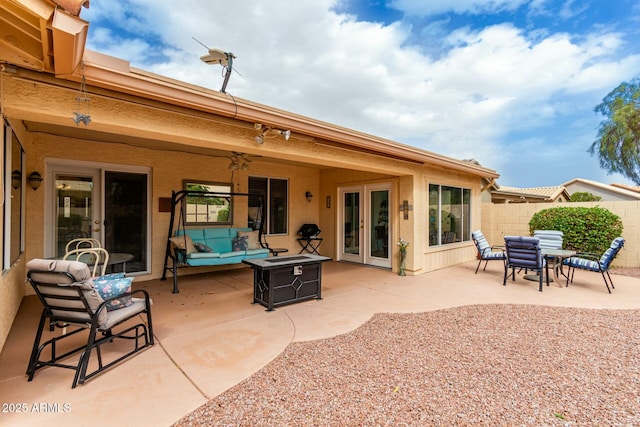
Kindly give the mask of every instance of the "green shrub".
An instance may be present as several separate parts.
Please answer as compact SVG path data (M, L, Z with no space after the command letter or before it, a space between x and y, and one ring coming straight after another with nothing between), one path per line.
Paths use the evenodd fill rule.
M573 202L583 202L600 201L603 199L599 196L597 196L589 192L574 192L570 197L570 201Z
M622 221L618 216L606 209L598 207L556 207L542 210L534 214L529 222L529 230L532 236L535 230L558 230L563 232L564 249L601 254L609 247L613 239L621 236L623 229Z
M229 209L223 209L217 212L217 222L228 222L229 218Z

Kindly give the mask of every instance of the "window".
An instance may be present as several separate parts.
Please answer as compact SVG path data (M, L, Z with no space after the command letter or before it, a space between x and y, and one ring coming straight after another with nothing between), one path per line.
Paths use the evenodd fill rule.
M233 224L232 200L228 193L232 192L232 184L191 181L184 181L184 189L188 191L198 191L212 193L220 193L220 197L213 197L214 195L204 197L193 195L188 196L186 202L185 224L190 225L229 224Z
M470 206L471 190L463 188L443 186L434 184L429 184L429 246L441 245L470 240L470 220L471 214Z
M23 228L24 208L24 185L26 181L24 175L24 151L16 135L6 123L3 130L4 144L4 181L5 185L3 189L4 195L3 215L4 219L4 232L2 250L2 269L6 270L17 260L24 249L24 232Z
M287 234L288 230L288 180L284 179L257 177L249 177L249 193L261 197L264 202L263 212L260 212L260 202L258 197L250 197L248 217L249 225L254 228L259 228L261 221L264 220L264 232L271 235L276 234Z

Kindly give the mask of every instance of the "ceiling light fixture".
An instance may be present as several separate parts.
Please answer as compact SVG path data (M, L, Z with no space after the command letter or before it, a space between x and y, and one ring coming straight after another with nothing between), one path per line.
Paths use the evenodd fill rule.
M236 152L232 152L232 154L229 158L231 159L231 163L229 164L228 169L232 171L239 171L237 170L245 171L249 171L250 167L249 163L252 161L247 154L243 153Z

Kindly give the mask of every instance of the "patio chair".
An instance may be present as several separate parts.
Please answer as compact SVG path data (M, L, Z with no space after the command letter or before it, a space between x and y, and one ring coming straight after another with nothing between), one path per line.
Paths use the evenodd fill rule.
M101 244L99 240L94 238L88 238L85 237L81 238L76 238L71 240L66 244L65 249L65 253L75 249L101 247Z
M562 249L563 243L563 232L556 230L535 230L533 237L538 238L539 240L539 244L542 249Z
M483 233L479 230L472 232L472 238L477 248L479 261L475 273L477 273L482 261L486 261L483 270L484 272L489 261L496 260L501 260L504 264L506 261L506 256L503 246L490 246Z
M612 288L615 288L609 273L609 268L612 262L624 245L624 238L618 237L612 241L611 245L599 258L597 254L591 253L579 253L575 256L564 260L562 265L569 266L567 277L566 287L571 281L573 284L573 279L576 269L578 269L601 273L608 291L610 294Z
M85 263L93 268L92 273L92 277L103 276L105 275L109 260L109 253L106 249L99 247L93 247L89 248L80 248L71 250L64 254L63 260L73 260Z
M509 236L505 236L505 241L506 259L503 284L506 286L509 268L513 269L511 275L515 282L516 268L536 271L539 277L539 291L542 292L543 277L546 277L546 284L549 285L549 278L547 264L542 254L538 239L533 237Z
M147 292L143 290L130 291L131 278L124 285L129 287L129 291L112 297L108 297L123 282L116 279L103 288L94 284L87 265L81 262L45 259L33 259L27 263L27 277L44 307L41 316L27 370L28 381L32 380L36 371L41 368L49 366L71 369L75 371L72 384L73 388L125 359L154 344L151 311L152 302ZM62 334L51 338L41 343L46 325L53 332L56 327L62 329ZM92 372L87 372L93 350L97 353L97 362L91 363ZM113 343L113 351L102 352L101 345ZM84 331L88 332L86 341L78 347L72 348L79 343ZM129 342L131 349L119 344L123 342ZM146 317L146 323L140 320L140 316ZM104 359L113 359L106 364ZM139 294L142 298L131 298ZM67 328L73 329L67 333Z

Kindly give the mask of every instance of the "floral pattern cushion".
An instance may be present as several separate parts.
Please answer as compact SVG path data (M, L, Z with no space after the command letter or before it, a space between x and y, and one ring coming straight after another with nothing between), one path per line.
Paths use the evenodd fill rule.
M232 249L234 252L239 251L243 251L247 249L248 247L248 237L246 236L238 236L233 239L232 244Z
M93 279L95 289L105 301L111 298L115 298L107 303L107 311L111 311L132 305L131 295L124 295L131 292L131 285L134 278L132 277L125 277L124 273L116 273L102 276Z

